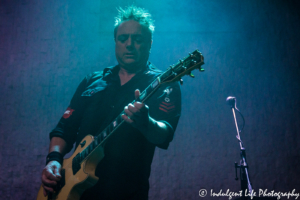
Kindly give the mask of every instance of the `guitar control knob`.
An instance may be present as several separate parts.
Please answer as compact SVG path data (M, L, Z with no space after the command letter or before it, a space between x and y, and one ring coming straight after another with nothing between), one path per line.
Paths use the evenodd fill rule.
M180 85L183 85L183 79L180 79Z

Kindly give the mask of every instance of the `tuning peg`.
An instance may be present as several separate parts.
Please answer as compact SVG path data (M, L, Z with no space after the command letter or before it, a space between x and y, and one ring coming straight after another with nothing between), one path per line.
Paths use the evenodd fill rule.
M180 85L183 85L183 79L180 79Z
M173 73L174 71L172 64L171 66L170 64L170 68Z
M200 67L199 70L200 72L204 72L205 70L204 69Z
M188 75L193 78L196 77L191 73Z

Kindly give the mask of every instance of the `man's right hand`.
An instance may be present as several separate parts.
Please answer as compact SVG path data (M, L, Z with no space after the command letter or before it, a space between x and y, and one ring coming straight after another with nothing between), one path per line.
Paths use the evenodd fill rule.
M54 189L52 189L56 186L58 181L60 181L61 177L60 170L61 172L61 165L59 162L55 161L50 161L45 167L42 172L42 185L44 189L43 192L46 197L49 192L52 193L54 192Z

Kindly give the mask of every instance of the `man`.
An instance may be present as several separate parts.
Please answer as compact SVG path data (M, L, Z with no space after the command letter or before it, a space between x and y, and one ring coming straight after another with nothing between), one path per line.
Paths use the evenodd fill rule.
M115 54L119 64L114 67L106 68L101 72L96 72L88 76L81 82L74 95L68 108L56 127L50 134L51 141L47 158L47 164L42 173L42 181L45 196L54 191L53 188L61 178L60 171L63 156L70 151L74 142L78 145L87 134L96 135L99 130L103 130L111 121L123 111L127 114L122 116L123 120L128 123L123 123L121 127L108 138L104 150L105 156L97 166L96 175L100 178L96 185L86 191L80 199L148 199L149 179L154 150L156 146L166 149L173 137L180 115L181 105L180 88L177 82L161 87L145 104L137 101L133 105L128 103L139 97L141 91L145 89L161 72L154 67L148 60L152 43L152 36L154 29L150 14L146 13L143 9L132 6L124 10L120 9L119 15L116 19L114 35L115 41Z

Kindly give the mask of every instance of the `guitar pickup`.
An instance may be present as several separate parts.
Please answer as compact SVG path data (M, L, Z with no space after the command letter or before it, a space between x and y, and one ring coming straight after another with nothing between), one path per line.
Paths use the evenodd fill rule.
M81 163L80 157L80 153L78 154L73 158L72 163L72 167L73 175L75 175L81 168L80 161Z

